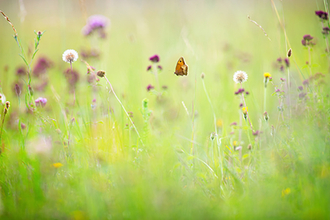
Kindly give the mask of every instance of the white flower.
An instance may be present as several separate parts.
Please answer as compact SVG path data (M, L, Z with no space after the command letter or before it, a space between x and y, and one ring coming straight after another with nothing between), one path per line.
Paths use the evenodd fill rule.
M63 54L62 57L63 61L68 62L66 63L71 63L75 62L78 58L78 54L75 50L71 49L68 49L70 50L66 50Z
M233 78L234 82L238 83L242 83L246 81L248 77L248 74L247 76L246 72L239 70L240 71L236 71L234 74Z

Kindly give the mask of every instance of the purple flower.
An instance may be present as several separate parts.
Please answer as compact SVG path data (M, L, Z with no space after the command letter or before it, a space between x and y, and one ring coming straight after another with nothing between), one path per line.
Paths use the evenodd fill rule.
M255 136L258 136L261 132L257 130L253 132L254 137Z
M249 95L249 92L247 91L244 93L247 95Z
M303 46L306 46L306 40L303 39L301 42Z
M161 71L162 70L162 66L160 65L158 65L157 68Z
M20 96L21 92L21 88L19 84L15 84L14 90L17 96Z
M280 71L284 72L282 71L284 71L284 66L282 64L280 67Z
M23 76L27 74L26 68L24 67L19 67L18 69L17 67L16 74L18 76Z
M299 99L301 99L306 98L304 97L308 94L304 93L300 93L299 95Z
M154 89L154 85L153 87L150 83L147 87L147 91L149 91L153 89Z
M158 55L154 55L153 57L152 55L149 59L151 62L158 63L160 59Z
M147 68L147 71L151 70L152 66L150 64Z
M235 96L236 95L243 93L245 91L244 88L239 88L238 91L235 92Z
M280 89L276 89L275 92L278 93L280 92Z
M313 37L311 35L307 34L308 35L304 35L303 38L304 40L309 41L313 39Z
M277 59L278 62L282 62L282 58L280 57L278 58Z
M288 66L289 68L290 64L289 59L288 58L284 58L286 59L284 60L287 68Z
M285 82L285 79L284 78L280 78L281 81L284 82Z
M303 86L299 86L298 88L301 92L303 90Z
M33 75L37 77L38 77L42 74L44 74L49 67L51 67L52 64L51 61L46 58L42 57L43 58L39 58L39 59L33 70Z
M243 103L240 103L239 107L242 108L243 107Z
M309 85L309 80L307 79L302 82L304 86L305 84L305 86Z
M236 126L237 124L238 123L234 122L229 125L231 126Z
M83 28L82 31L83 35L87 36L91 34L95 31L97 30L101 38L105 38L106 35L104 29L110 24L110 20L106 17L102 15L93 15L88 18L87 23Z
M322 34L327 35L329 34L330 30L330 28L328 27L324 27L322 33Z
M328 20L328 13L321 10L317 11L315 11L315 14L320 18L324 20Z
M45 98L40 97L36 99L35 102L36 106L39 106L44 107L46 105L47 101L47 99Z

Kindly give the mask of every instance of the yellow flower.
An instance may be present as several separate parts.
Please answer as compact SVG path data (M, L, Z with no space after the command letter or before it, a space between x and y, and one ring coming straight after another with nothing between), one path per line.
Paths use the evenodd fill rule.
M52 166L56 168L59 168L63 166L63 164L58 162L59 163L53 163Z
M282 190L282 197L286 196L286 195L290 194L291 190L290 188L286 188L285 190Z
M243 114L247 114L248 110L248 107L243 107L242 110Z
M223 121L220 119L219 118L216 122L216 126L219 128L221 128L223 124Z
M272 75L268 72L265 72L264 75L265 78L270 78L271 76Z
M233 141L233 146L237 146L237 141Z

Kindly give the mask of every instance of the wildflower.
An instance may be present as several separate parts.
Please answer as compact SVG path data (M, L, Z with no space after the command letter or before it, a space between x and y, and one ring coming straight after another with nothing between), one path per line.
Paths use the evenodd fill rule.
M233 148L235 149L233 150L238 151L242 149L242 147L240 146L238 146Z
M299 94L299 99L302 99L306 97L307 93L302 92L302 93Z
M303 90L303 86L299 86L298 89L298 90L302 91Z
M23 131L26 127L27 126L23 123L21 123L21 129L23 129Z
M102 15L93 15L88 18L87 23L83 28L82 31L83 35L87 36L92 34L93 32L97 31L99 35L100 38L104 38L106 37L105 28L110 24L110 20L106 17Z
M229 125L232 126L237 126L237 123L235 122L233 122Z
M35 102L36 106L39 106L44 107L46 105L47 101L47 99L45 98L40 97L36 99Z
M239 107L242 108L243 107L243 103L240 103Z
M59 163L54 163L51 165L55 168L59 168L63 166L63 164L58 162Z
M255 136L259 136L259 135L261 132L257 130L255 131L254 131L251 133Z
M6 100L6 97L4 96L5 95L0 93L0 102L1 104L5 104Z
M242 110L244 119L247 119L248 107L243 107Z
M19 96L20 96L21 92L21 88L19 84L17 83L16 82L14 89L16 95Z
M27 72L25 67L20 67L16 69L16 75L19 76L24 76L28 73Z
M275 92L278 93L280 92L280 89L276 89Z
M307 34L308 35L304 35L303 38L304 40L309 41L313 39L313 37L311 35Z
M148 71L152 69L152 66L150 64L147 68L147 72Z
M34 68L33 71L34 76L38 77L46 72L49 67L51 67L52 64L51 61L44 57L38 59L37 63Z
M286 66L287 67L291 66L290 65L289 59L287 58L284 59Z
M279 79L283 82L287 81L283 78L281 78Z
M233 146L236 147L237 145L237 141L233 141Z
M303 81L302 84L306 86L309 85L309 80L307 79Z
M243 93L245 91L244 88L239 88L238 91L235 92L235 96L236 95Z
M317 11L315 11L315 14L320 18L324 20L328 20L328 13L321 10Z
M101 77L101 78L105 76L105 71L101 70L97 71L97 76Z
M266 122L270 119L269 118L267 111L266 110L263 114L264 115L264 119Z
M133 118L133 112L129 111L131 112L128 112L130 118Z
M247 91L244 93L247 95L251 94Z
M72 71L69 67L64 73L65 77L66 77L67 81L68 82L70 87L73 88L74 88L79 79L79 73L77 71L73 70Z
M158 55L153 55L155 56L151 56L149 59L150 61L154 63L158 63L160 59Z
M290 194L291 190L290 188L287 188L281 191L283 192L281 193L283 198L285 196L289 194Z
M161 71L162 70L162 66L160 65L158 65L157 68Z
M75 62L78 58L78 53L74 50L72 49L68 49L70 50L66 50L63 54L62 57L63 61L64 61L71 64L71 63Z
M6 101L5 106L6 109L8 110L10 107L10 102L8 101Z
M271 76L271 74L267 72L265 72L264 75L264 79L265 89L267 86L267 82L268 84L269 79Z
M248 74L247 76L246 72L239 70L240 71L236 71L234 74L233 78L234 82L238 83L242 83L246 81L248 77Z
M216 126L219 128L221 128L223 124L223 121L220 119L219 118L216 122Z
M277 61L280 63L282 62L282 58L280 57L276 59L278 60Z
M329 34L330 30L330 28L328 27L323 27L323 29L322 34L327 35Z
M150 83L147 87L147 91L149 91L153 89L154 89L154 85L153 87Z
M271 77L271 74L267 72L265 72L264 75L264 77L268 79L269 78Z
M301 41L303 46L307 46L311 45L312 46L316 44L310 40L314 39L313 38L312 36L308 34L309 35L304 35L302 41Z
M292 49L291 48L288 50L287 57L291 57L292 53Z

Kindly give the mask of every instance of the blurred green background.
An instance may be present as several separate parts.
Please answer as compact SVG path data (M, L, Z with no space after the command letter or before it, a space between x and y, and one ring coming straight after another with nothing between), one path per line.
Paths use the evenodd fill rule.
M328 219L330 206L329 115L328 84L329 60L320 20L315 14L315 10L326 10L327 1L243 1L194 1L190 0L168 1L93 1L81 0L9 1L1 0L0 8L9 18L15 27L29 61L34 45L35 31L45 31L41 39L38 52L32 63L32 70L42 56L51 61L51 66L42 77L32 77L33 98L44 97L48 99L47 105L33 112L27 111L26 86L22 88L22 94L18 98L14 91L15 84L27 82L27 76L17 76L17 69L25 64L19 56L20 51L13 37L13 30L5 19L0 19L0 79L2 92L12 105L5 119L0 160L0 218L7 219L262 219ZM248 80L242 85L249 94L245 98L253 128L262 132L260 136L253 135L239 108L241 101L234 93L240 86L233 81L233 75L238 69L248 73ZM116 93L128 112L132 112L134 124L141 135L139 139L124 111L113 95L105 79L91 84L87 82L87 70L82 58L97 70L104 70ZM107 37L101 40L97 35L83 36L82 31L88 17L97 14L104 15L112 22L106 29ZM62 61L62 53L69 48L79 52L79 60L73 63L73 69L80 74L74 93L63 72L71 65ZM309 99L299 99L301 82L319 72L326 74L321 84L315 81L303 89ZM159 85L151 71L147 71L150 56L159 54L162 70L158 73ZM176 63L182 55L190 68L187 78L174 75ZM293 51L289 68L280 71L276 58L285 58L290 47ZM310 53L301 43L304 34L312 35L316 43ZM285 91L283 118L278 108L280 100L274 92L278 87ZM83 58L82 52L93 49L99 53L98 58ZM265 90L263 72L271 73L273 80ZM241 132L242 151L234 151ZM229 125L243 119L243 127ZM248 16L265 30L269 38L265 36L262 29L249 20ZM270 119L265 123L263 114L266 109ZM47 81L44 91L35 89ZM151 92L146 89L149 84L156 87ZM141 105L146 97L149 107ZM284 24L287 40L280 24ZM285 78L286 82L281 84L280 78ZM290 74L290 90L287 81ZM23 122L27 128L20 127Z

